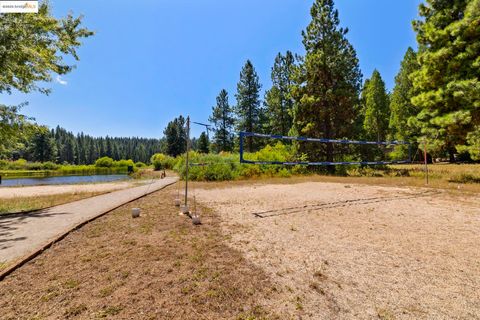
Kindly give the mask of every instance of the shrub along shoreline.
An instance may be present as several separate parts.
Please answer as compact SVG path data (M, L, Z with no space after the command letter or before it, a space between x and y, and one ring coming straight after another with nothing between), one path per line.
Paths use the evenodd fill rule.
M315 174L327 174L324 167L320 168L311 168L303 166L262 165L240 164L238 153L203 154L193 151L189 155L190 162L189 179L193 181L221 181L238 180L254 178L286 177ZM423 179L425 174L423 165L406 164L406 165L371 166L349 165L336 166L336 176L353 177L404 178ZM449 183L480 183L480 164L437 164L429 166L430 178ZM246 153L245 158L250 160L269 161L305 161L303 157L295 158L292 146L278 143L273 146L268 146L255 153ZM168 169L176 171L183 180L185 177L185 155L174 158L163 154L155 154L150 160L156 170Z
M59 176L76 175L90 175L113 174L128 174L128 167L132 167L135 172L138 168L147 167L143 162L135 163L131 160L122 160L116 161L108 157L99 158L93 165L62 165L51 162L46 162L42 163L38 162L28 162L24 159L20 159L15 161L10 161L0 160L0 176L4 179L14 178L37 177Z

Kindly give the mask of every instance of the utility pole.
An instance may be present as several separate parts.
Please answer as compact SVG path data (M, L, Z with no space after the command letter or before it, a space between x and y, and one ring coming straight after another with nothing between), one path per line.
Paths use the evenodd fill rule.
M190 118L191 117L187 116L187 123L186 128L187 132L186 136L186 168L185 187L185 207L189 206L188 205L188 184L189 164L189 140L190 128Z
M209 137L209 132L210 128L212 125L202 123L196 122L192 122L195 124L203 126L206 128L207 136L207 138L210 142Z

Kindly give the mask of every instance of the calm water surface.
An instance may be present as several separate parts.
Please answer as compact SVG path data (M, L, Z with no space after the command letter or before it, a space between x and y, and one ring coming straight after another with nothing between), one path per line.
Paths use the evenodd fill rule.
M7 179L3 178L0 187L25 186L49 185L72 184L90 183L109 182L131 179L128 175L122 174L114 174L112 175L94 175L72 176L59 176L43 177L25 178L21 178Z

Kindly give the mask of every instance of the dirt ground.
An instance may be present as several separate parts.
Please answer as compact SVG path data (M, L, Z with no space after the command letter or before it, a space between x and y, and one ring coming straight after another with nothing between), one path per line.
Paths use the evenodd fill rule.
M319 182L307 182L303 179L294 179L192 184L192 195L196 196L204 225L195 226L172 205L178 189L173 186L136 201L112 212L79 229L0 282L0 319L235 319L239 320L290 319L480 319L480 197L474 194L430 189ZM132 220L130 211L134 206L142 208L142 217Z
M223 232L230 236L229 245L233 250L240 250L247 259L269 275L281 297L268 300L267 307L280 314L290 314L302 319L480 319L480 197L432 189L385 187L336 183L311 182L291 184L252 183L244 184L199 184L195 191L198 201L217 212L221 219Z
M0 319L95 319L100 318L123 319L232 319L246 320L270 318L279 319L276 315L263 307L265 299L275 299L278 293L266 274L261 269L246 261L240 252L225 245L226 237L220 231L218 215L203 209L202 226L193 226L189 218L179 215L173 201L178 189L172 186L126 205L102 217L74 232L0 282ZM134 207L142 208L141 218L132 219L130 209Z

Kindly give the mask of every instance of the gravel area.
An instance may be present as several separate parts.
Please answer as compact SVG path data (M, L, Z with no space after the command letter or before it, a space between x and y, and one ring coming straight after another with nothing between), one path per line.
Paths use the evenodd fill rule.
M236 186L196 189L196 196L200 203L215 210L221 218L223 232L229 235L229 246L240 250L247 259L264 270L278 286L281 297L269 302L271 308L281 314L290 314L306 319L480 319L480 197L450 193L431 189L384 187L335 183L310 183Z

